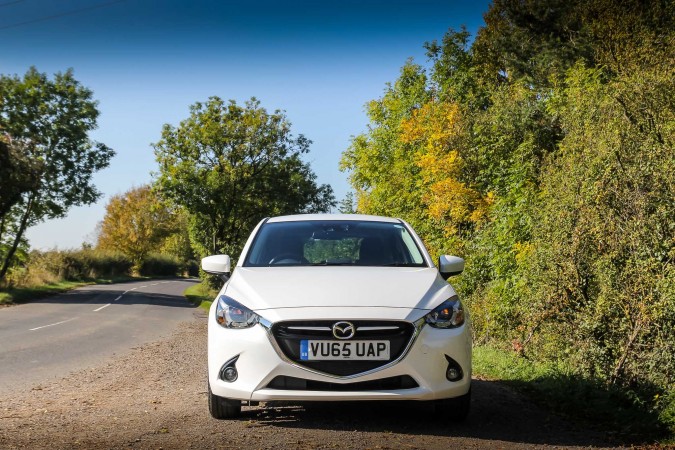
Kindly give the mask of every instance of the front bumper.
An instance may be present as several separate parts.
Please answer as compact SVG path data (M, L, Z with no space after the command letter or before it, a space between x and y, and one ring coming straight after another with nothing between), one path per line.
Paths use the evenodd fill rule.
M343 401L366 400L431 400L458 397L469 392L471 377L471 340L468 322L456 329L436 329L424 324L419 327L406 353L399 361L365 373L343 377L317 372L297 364L290 360L279 350L269 329L260 324L247 329L226 329L217 324L210 313L208 340L208 355L209 381L213 394L222 397L247 401ZM269 384L277 377L286 377L342 385L340 391L324 390L291 390L270 388ZM418 387L403 389L349 390L349 383L359 383L405 376L412 377ZM236 381L228 382L219 378L219 373L224 363L238 356L236 367L238 374ZM445 376L448 363L446 356L451 358L461 366L464 375L459 381L449 382Z

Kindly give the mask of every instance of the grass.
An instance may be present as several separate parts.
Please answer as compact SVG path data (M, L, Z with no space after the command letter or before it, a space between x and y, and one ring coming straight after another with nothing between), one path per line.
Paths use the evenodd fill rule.
M584 425L607 432L609 436L626 443L642 443L655 442L661 439L663 444L672 443L673 436L668 437L668 428L673 426L661 420L654 401L646 401L631 390L610 386L603 382L578 376L570 369L560 365L536 363L513 353L482 345L473 349L473 371L476 376L492 380L498 380L528 395L536 403Z
M189 287L184 291L183 295L192 303L208 311L217 293L206 286L202 283L200 283Z

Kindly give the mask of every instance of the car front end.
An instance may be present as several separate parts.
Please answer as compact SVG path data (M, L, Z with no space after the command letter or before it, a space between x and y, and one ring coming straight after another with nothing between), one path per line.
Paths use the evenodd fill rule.
M288 251L277 265L269 255L259 256L267 264L257 264L250 254L257 238L264 240L264 221L255 230L244 249L239 264L220 292L209 313L208 326L208 352L209 390L213 401L236 407L237 402L300 401L416 400L442 402L454 399L468 400L471 382L471 335L468 315L453 288L442 277L414 232L402 221L361 216L317 217L294 216L271 222L284 224L303 221L327 234L307 229L307 239L325 241L320 251L301 244L302 256L291 257ZM380 236L391 228L393 234L404 233L409 251L403 244L382 262L367 261L364 241L374 234ZM268 245L278 245L278 240L294 240L300 233L297 226L274 227ZM333 247L342 246L337 255L325 251L326 241ZM237 414L219 414L217 407L215 417L224 418ZM331 254L333 259L317 259L324 254ZM416 249L420 255L406 255Z

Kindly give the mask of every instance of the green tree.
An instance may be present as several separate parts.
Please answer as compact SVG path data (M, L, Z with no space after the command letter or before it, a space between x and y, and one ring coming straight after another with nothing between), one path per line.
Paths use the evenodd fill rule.
M495 0L484 16L486 25L479 30L472 48L479 70L488 82L495 84L524 80L530 85L543 88L550 87L552 77L560 79L566 70L579 60L593 62L594 58L589 31L583 20L584 12L587 8L586 3L593 3L577 0Z
M195 255L190 241L189 224L189 214L183 207L175 207L173 208L171 233L164 239L159 249L160 253L172 256L185 263L195 259Z
M8 265L8 269L22 263L27 254L28 246L25 239L19 239L18 244L14 242L20 220L19 211L12 207L20 202L23 195L36 188L39 181L39 170L41 166L40 161L31 160L15 142L11 142L8 136L0 135L0 256L4 257L15 246L14 257Z
M56 74L51 81L46 75L32 68L21 78L17 76L0 76L0 128L18 148L23 157L14 159L11 165L3 166L3 171L13 172L7 180L23 178L15 170L25 170L22 160L28 164L29 181L21 191L21 195L3 196L3 210L0 242L7 244L0 247L0 281L4 277L28 227L47 219L64 217L70 207L94 203L101 195L92 183L92 177L95 172L107 166L115 152L103 144L92 141L88 134L97 127L97 102L92 99L93 93L74 78L71 70Z
M165 125L159 142L154 145L156 158L159 164L157 186L163 196L186 209L190 215L190 233L194 249L201 255L219 252L235 255L241 250L245 239L258 221L267 216L305 212L325 212L336 204L330 185L317 185L316 176L301 157L309 151L310 140L301 135L294 137L291 133L291 125L282 112L268 113L254 97L241 106L234 101L226 102L217 97L212 97L205 103L197 103L190 107L190 116L177 127Z

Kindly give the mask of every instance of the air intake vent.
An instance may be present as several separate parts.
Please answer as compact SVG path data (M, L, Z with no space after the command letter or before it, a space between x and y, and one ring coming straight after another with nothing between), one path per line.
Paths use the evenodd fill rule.
M293 377L281 376L276 377L267 385L267 389L310 391L333 391L346 392L413 389L419 387L416 381L408 375L400 376L368 381L342 384L302 379Z

